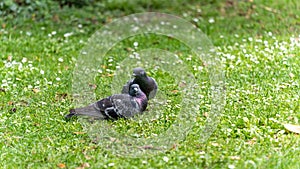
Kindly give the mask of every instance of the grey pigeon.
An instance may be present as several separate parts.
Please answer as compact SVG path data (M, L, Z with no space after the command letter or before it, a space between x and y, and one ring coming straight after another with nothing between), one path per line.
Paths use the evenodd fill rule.
M85 107L79 108L71 109L69 114L64 117L69 118L73 116L83 115L95 117L97 119L101 120L110 119L115 120L119 118L129 118L137 114L141 113L146 109L148 100L147 99L145 94L140 89L138 84L134 84L130 86L129 94L116 94L105 98L92 104Z
M129 93L130 86L134 84L138 84L139 85L141 90L146 94L148 100L154 98L156 94L158 87L156 82L153 78L148 76L143 68L138 67L133 69L133 75L135 78L130 80L123 86L122 93Z

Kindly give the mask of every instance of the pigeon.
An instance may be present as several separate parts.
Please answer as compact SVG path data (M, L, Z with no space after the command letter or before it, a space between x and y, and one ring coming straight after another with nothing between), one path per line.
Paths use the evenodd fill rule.
M71 109L69 114L64 117L69 118L73 116L84 115L93 117L99 120L106 120L110 119L112 120L116 120L120 118L128 118L132 117L137 114L141 114L142 112L146 110L148 101L146 96L141 90L138 84L134 84L130 86L130 89L128 94L116 94L105 98L101 100L87 106L86 107Z
M141 90L146 94L148 100L151 99L153 99L155 97L158 87L156 81L152 77L148 77L144 69L139 67L133 69L133 75L135 78L130 80L124 85L122 90L121 92L125 94L129 92L130 86L134 84L138 84L139 85Z

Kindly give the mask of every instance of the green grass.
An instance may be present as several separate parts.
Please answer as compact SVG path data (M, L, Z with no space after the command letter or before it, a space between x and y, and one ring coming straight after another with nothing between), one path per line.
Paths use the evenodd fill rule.
M252 168L299 168L299 135L286 131L282 124L286 123L299 124L300 112L299 104L300 90L300 45L299 16L300 6L298 1L282 1L275 2L256 1L252 2L212 1L200 3L192 1L188 3L177 1L177 5L159 3L155 1L151 5L145 2L128 4L121 8L122 1L117 1L79 8L67 8L51 10L50 14L36 11L27 15L6 15L1 17L0 44L0 157L0 168L56 168L60 167L73 168L87 165L91 168ZM95 144L94 141L84 129L86 125L77 118L66 121L63 116L74 106L72 91L72 74L80 51L87 43L88 38L103 25L111 20L131 13L144 11L158 11L177 15L195 24L210 38L217 49L218 54L225 66L226 86L226 106L216 130L205 143L199 141L200 135L199 129L205 124L206 116L210 109L209 79L205 65L202 71L196 70L202 64L188 47L176 40L162 36L152 35L131 37L117 44L107 55L106 59L99 65L103 72L95 75L97 99L109 95L116 63L133 52L135 42L140 43L136 51L152 47L166 50L176 53L180 58L193 57L193 61L184 60L202 88L199 94L205 97L199 101L200 110L195 113L197 122L184 140L176 141L167 152L150 157L131 158L113 153L100 144ZM168 73L157 70L147 71L158 80L160 88L170 101L162 110L161 114L150 123L132 120L122 120L114 122L107 122L122 134L130 133L137 137L146 137L166 131L176 119L177 112L182 94L174 92L174 80ZM110 56L114 58L115 62L108 62ZM71 37L63 37L67 33L72 33Z

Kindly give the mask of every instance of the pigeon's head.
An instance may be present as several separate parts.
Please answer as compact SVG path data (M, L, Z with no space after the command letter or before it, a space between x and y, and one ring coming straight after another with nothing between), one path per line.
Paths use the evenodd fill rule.
M131 96L137 96L141 94L142 92L138 84L133 84L130 86L129 93Z
M133 76L136 77L146 77L147 76L145 70L143 68L139 67L135 68L133 70Z

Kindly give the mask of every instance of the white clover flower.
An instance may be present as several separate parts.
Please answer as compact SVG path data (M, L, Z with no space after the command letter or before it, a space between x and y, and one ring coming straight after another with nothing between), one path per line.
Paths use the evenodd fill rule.
M200 20L198 18L194 18L193 20L194 22L198 22Z
M273 35L272 32L268 32L268 35L271 36Z
M233 165L228 165L228 168L230 169L234 169L236 167Z
M207 21L210 23L214 23L215 22L214 18L211 18Z
M22 59L22 63L23 63L27 62L27 58L23 57Z
M163 157L163 161L168 162L169 160L169 158L165 156Z
M69 37L73 35L73 32L69 32L71 33L65 33L64 36L65 38Z

